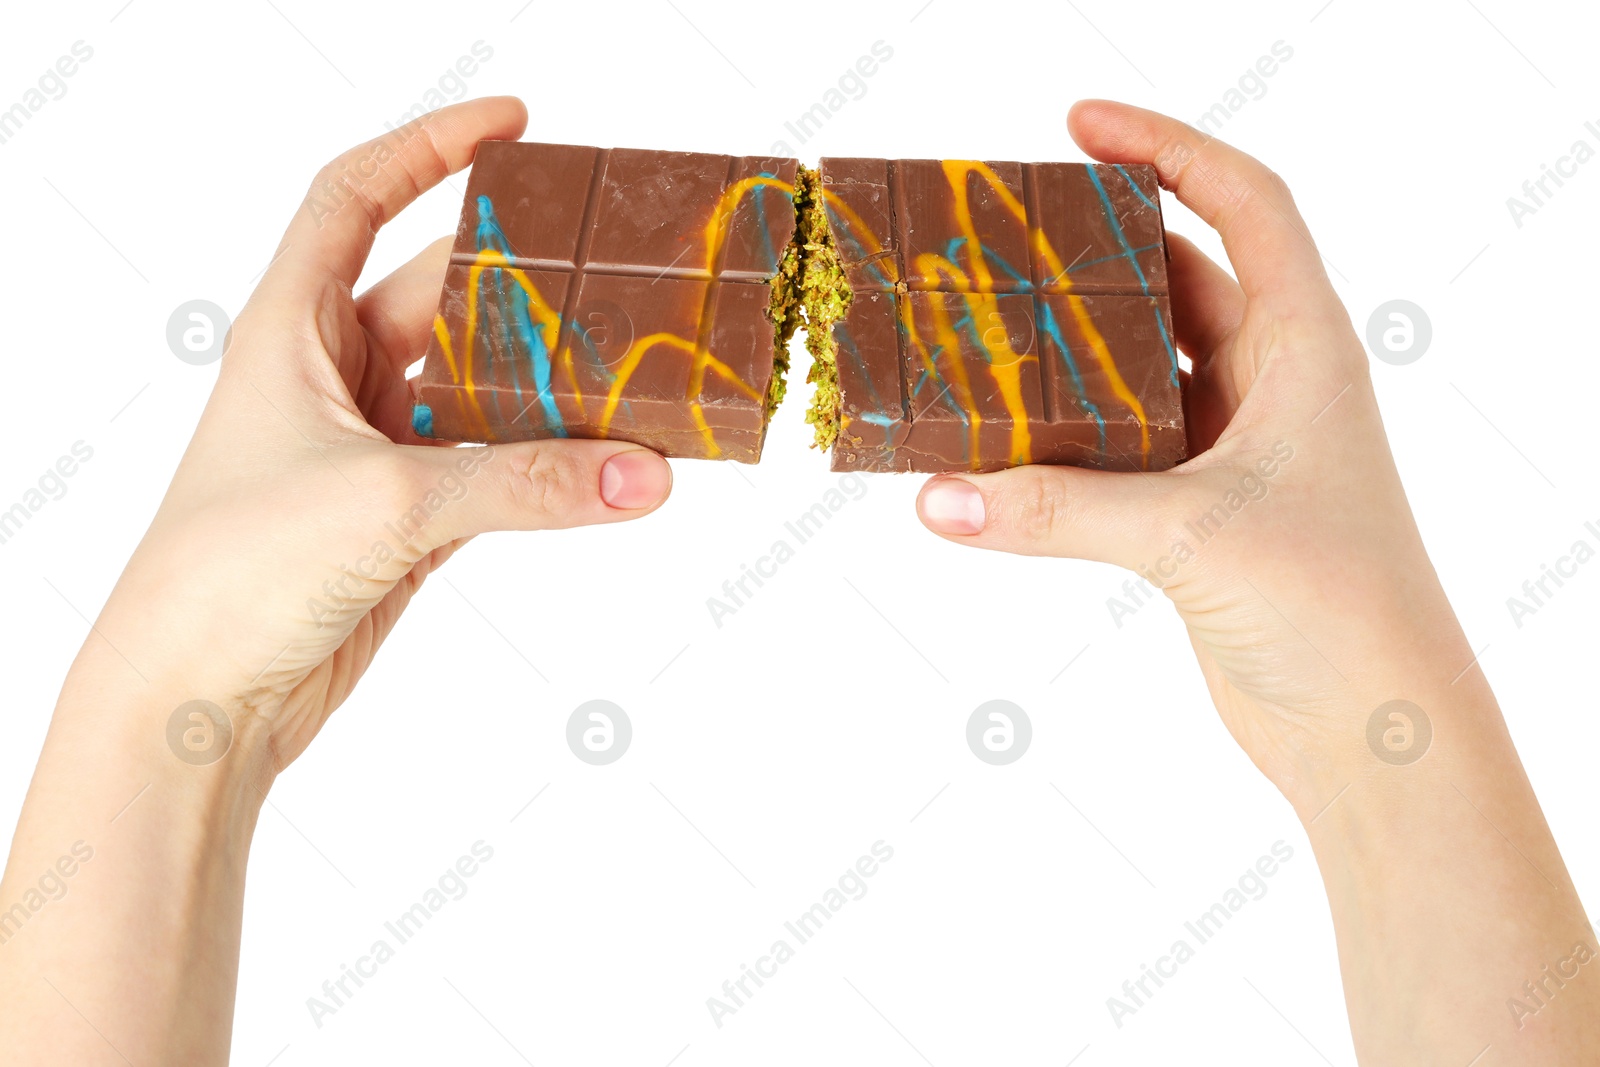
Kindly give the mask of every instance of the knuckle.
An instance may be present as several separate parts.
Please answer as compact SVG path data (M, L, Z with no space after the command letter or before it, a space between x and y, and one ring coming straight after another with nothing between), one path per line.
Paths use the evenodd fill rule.
M1163 183L1170 187L1176 185L1197 154L1195 148L1191 145L1189 136L1177 136L1168 142L1156 153L1153 163Z
M356 485L361 515L372 523L372 528L388 546L391 553L410 559L434 546L452 519L445 511L438 470L430 464L404 455L386 455L360 458L341 456L335 460L342 474L331 471L330 498L340 499L339 489Z
M1262 179L1263 187L1262 192L1270 197L1276 202L1288 204L1293 202L1293 196L1288 183L1278 172L1269 168L1263 167Z
M351 153L346 152L332 158L319 169L313 180L312 192L323 196L343 195L349 183L351 160Z
M399 156L406 167L408 175L419 192L448 176L451 170L450 164L431 127L425 124L419 130L420 136L416 137L421 177L417 176L419 167L413 165L409 156L403 152Z
M1027 541L1044 542L1054 541L1071 523L1072 500L1061 480L1052 476L1049 470L1025 467L1017 469L1026 472L1007 495L1006 520L1015 535Z
M386 516L398 516L421 527L431 515L429 507L430 495L438 489L438 473L429 463L401 463L397 469L386 464L379 475L370 480L382 486L380 504Z
M1263 207L1271 202L1263 177L1240 171L1219 171L1212 177L1210 195L1215 205L1210 223L1219 230L1227 230L1237 219L1254 217L1248 214Z
M557 447L546 446L535 449L532 456L518 463L512 483L512 490L519 505L538 513L558 514L575 506L585 498L589 480L585 465L567 450Z
M387 221L385 206L381 198L370 189L382 175L378 157L364 146L348 150L326 163L318 172L308 193L308 198L315 201L323 213L336 214L352 204L365 218L373 233Z
M313 178L312 184L313 190L319 190L334 183L338 175L342 173L345 162L345 154L341 154L328 160L319 168Z

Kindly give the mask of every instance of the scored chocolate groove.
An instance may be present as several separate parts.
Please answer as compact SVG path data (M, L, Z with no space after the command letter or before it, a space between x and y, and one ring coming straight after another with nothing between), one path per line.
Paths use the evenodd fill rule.
M500 441L566 436L629 439L677 456L758 461L771 411L783 394L784 345L803 317L822 327L808 334L817 389L809 416L836 470L981 470L1035 461L1153 471L1181 462L1185 444L1166 285L1165 246L1154 171L1149 167L924 160L826 159L812 172L794 160L483 141L473 168L415 408L416 432L451 440Z

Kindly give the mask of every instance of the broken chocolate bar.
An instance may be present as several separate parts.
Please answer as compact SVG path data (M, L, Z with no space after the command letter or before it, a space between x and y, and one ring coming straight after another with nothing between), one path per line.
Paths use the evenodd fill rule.
M811 254L829 267L814 272L828 289L832 336L812 345L818 389L809 414L819 447L833 446L833 470L912 471L986 470L1036 462L1125 470L1161 470L1177 464L1186 454L1177 363L1171 332L1164 241L1155 171L1147 166L824 158L818 171L799 174L802 230L821 235L824 248Z
M413 416L419 435L486 442L555 437L607 437L638 442L668 455L758 461L770 416L784 397L788 341L803 322L815 390L807 417L836 470L899 471L985 470L1038 462L1127 470L1164 470L1184 458L1184 431L1167 293L1165 247L1155 172L1144 166L825 158L815 171L794 160L483 141L475 160Z
M775 283L795 226L792 192L798 161L560 145L485 141L478 147L412 418L418 435L452 440L494 442L556 437L605 437L633 441L670 455L757 461L769 416L781 397L786 344L797 324L792 295Z

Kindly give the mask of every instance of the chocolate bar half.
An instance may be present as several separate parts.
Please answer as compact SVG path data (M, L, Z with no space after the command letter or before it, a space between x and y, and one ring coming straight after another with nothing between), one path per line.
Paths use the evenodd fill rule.
M638 442L669 455L758 461L770 413L781 399L784 352L798 320L774 284L795 227L792 193L798 161L656 151L487 141L479 144L412 416L417 434L457 441L495 442L554 437L607 437Z
M809 414L820 447L832 446L833 470L916 471L986 470L1030 463L1060 463L1116 470L1160 470L1184 459L1185 437L1168 298L1165 245L1156 174L1149 166L823 158L818 172L801 171L799 204L824 247L812 254L827 261L834 306L843 305L824 344L813 347L819 387Z

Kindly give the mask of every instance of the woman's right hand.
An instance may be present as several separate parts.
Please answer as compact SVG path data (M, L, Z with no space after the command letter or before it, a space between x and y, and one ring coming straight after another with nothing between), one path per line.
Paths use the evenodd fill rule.
M1193 368L1182 380L1191 460L1171 471L1141 476L1045 466L932 478L923 490L918 507L927 526L955 542L1019 553L1084 558L1122 565L1167 594L1184 618L1217 708L1245 752L1299 805L1322 805L1339 786L1327 763L1331 751L1361 756L1365 720L1381 703L1408 695L1418 673L1449 684L1473 658L1425 553L1384 435L1363 348L1323 268L1319 253L1282 179L1253 158L1168 117L1109 102L1083 102L1071 112L1070 129L1085 152L1108 163L1154 163L1164 186L1219 231L1238 276L1237 282L1187 239L1170 237L1174 331Z
M918 500L924 523L955 542L1019 553L1076 557L1121 564L1163 588L1182 616L1218 710L1238 743L1295 806L1310 836L1329 896L1356 1050L1366 1064L1590 1064L1600 1041L1600 977L1590 976L1597 942L1486 682L1424 549L1384 435L1362 347L1284 183L1259 162L1170 118L1123 105L1089 101L1072 110L1071 131L1088 154L1111 163L1154 163L1165 186L1221 234L1238 282L1186 240L1172 238L1170 279L1176 334L1194 369L1183 381L1191 460L1172 470L1140 476L1041 466L931 479ZM1394 720L1385 704L1410 702Z

